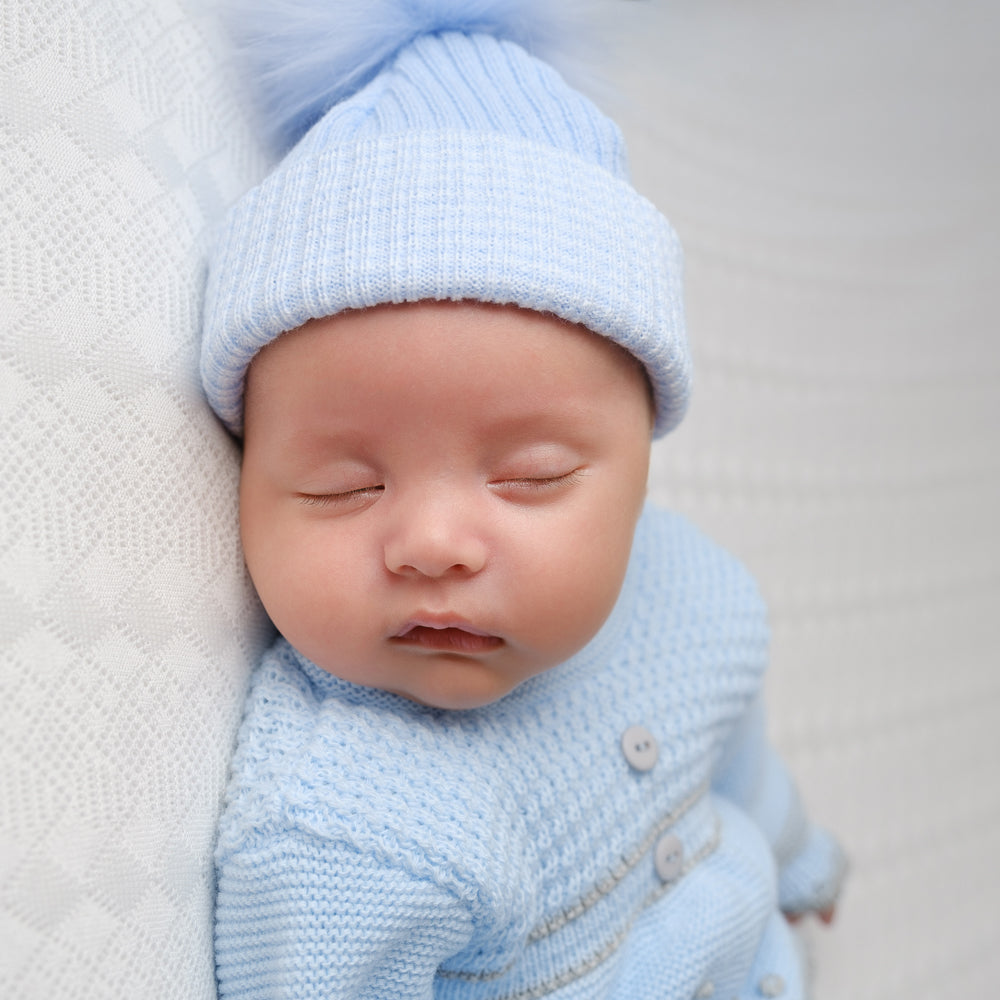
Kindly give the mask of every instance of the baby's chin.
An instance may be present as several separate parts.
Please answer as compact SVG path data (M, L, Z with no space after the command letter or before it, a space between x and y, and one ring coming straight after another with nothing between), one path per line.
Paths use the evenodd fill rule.
M467 669L453 668L444 672L448 676L423 679L423 683L414 683L396 689L384 688L395 694L427 707L453 711L480 709L500 701L528 678L512 679L502 675L490 674L480 668Z
M458 653L432 652L413 657L413 661L402 670L387 671L380 669L342 671L333 665L317 664L328 672L346 681L390 693L426 707L455 711L480 709L499 701L529 679L548 670L549 666L512 668L507 664L490 663Z

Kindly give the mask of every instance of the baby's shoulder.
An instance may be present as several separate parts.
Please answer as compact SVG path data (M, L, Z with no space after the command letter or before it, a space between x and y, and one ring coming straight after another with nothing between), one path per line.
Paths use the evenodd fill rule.
M640 521L636 536L633 560L636 573L641 579L640 590L651 599L669 607L686 620L696 619L702 615L747 617L763 623L766 618L766 609L757 581L739 559L682 515L648 503Z
M218 842L217 862L223 863L228 852L253 851L255 846L279 838L337 846L359 857L377 858L381 864L452 885L471 884L471 869L496 863L511 852L508 818L496 812L507 801L499 793L489 764L503 759L500 735L478 731L476 714L447 713L417 705L385 692L358 687L331 677L298 655L284 640L278 640L255 670L240 731Z
M291 649L280 637L265 653L252 673L232 761L217 845L219 855L245 846L256 833L264 840L285 822L288 801L297 797L296 787L304 777L302 764L316 719L317 700L308 679L297 667Z

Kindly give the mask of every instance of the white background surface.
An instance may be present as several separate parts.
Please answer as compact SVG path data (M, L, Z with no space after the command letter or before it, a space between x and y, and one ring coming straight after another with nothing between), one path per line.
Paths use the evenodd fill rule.
M1000 223L998 5L968 1L611 0L618 46L611 74L622 94L608 108L628 134L637 184L673 221L687 249L689 320L698 372L689 421L657 450L652 492L690 515L742 556L758 576L773 609L772 728L816 817L841 832L854 868L834 930L808 932L818 964L817 1000L919 1000L990 995L999 979L1000 817L1000 532L1000 342L995 314ZM235 527L236 452L200 400L194 372L202 263L212 222L265 167L242 93L221 61L218 31L205 5L169 0L9 0L0 7L0 833L0 996L16 998L210 998L210 840L246 670L265 634L240 566Z
M938 1000L991 994L1000 980L1000 533L1000 329L996 306L1000 257L1000 5L971 2L696 2L622 3L624 120L638 186L673 219L687 251L689 324L696 364L696 396L688 422L657 451L653 494L690 514L744 558L760 579L773 613L774 647L769 689L772 729L815 816L842 835L854 869L833 931L810 934L817 960L817 1000Z

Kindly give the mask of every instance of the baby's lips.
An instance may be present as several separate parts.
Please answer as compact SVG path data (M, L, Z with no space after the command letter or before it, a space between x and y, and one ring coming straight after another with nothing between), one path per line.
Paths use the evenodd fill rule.
M499 637L465 624L429 624L420 621L408 623L392 639L399 644L443 652L474 653L488 652L503 645L503 640Z

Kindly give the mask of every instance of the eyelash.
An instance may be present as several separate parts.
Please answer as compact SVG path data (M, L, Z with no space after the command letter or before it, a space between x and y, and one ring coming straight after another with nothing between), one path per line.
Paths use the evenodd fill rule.
M303 505L322 508L340 504L345 504L373 499L384 491L385 487L382 485L365 487L340 493L320 494L307 494L303 493L297 494L297 498Z
M556 476L546 477L527 477L495 481L492 485L502 488L513 488L518 490L543 492L576 483L582 478L581 470L575 469L567 473Z
M567 473L549 477L526 477L493 481L489 484L498 489L508 489L516 492L541 494L574 484L582 478L581 470L575 469ZM355 504L375 499L384 492L385 488L382 484L338 493L322 494L297 494L298 501L306 506L322 508L338 505Z

